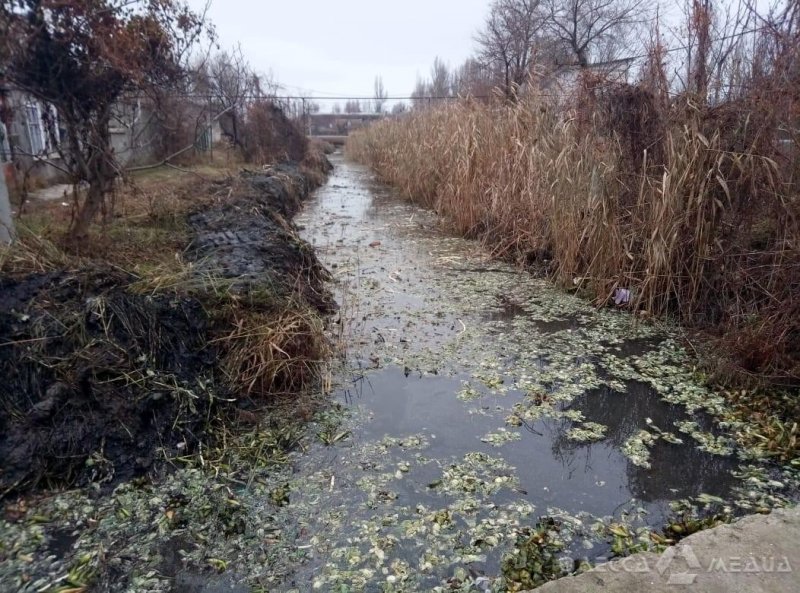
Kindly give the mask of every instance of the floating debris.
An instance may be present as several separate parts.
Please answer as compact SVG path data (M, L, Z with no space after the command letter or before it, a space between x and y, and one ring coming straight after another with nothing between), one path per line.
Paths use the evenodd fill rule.
M428 487L450 494L474 494L491 495L504 488L509 489L517 487L517 480L514 474L514 468L505 463L501 458L494 457L478 452L469 452L464 457L463 462L452 465L444 471L441 479L431 483Z
M511 431L504 428L500 428L495 432L484 435L480 440L485 443L498 447L512 441L517 441L521 440L521 435L517 432Z
M624 442L621 449L623 453L634 465L648 469L652 466L649 461L650 455L650 448L659 438L646 430L642 429Z
M607 426L593 422L583 422L580 426L572 428L567 432L567 436L571 440L579 442L590 442L602 440L606 436L607 430Z

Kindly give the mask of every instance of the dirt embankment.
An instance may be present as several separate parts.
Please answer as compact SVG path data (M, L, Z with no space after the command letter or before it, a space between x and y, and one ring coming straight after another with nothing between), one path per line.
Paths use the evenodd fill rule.
M210 208L191 214L187 220L195 236L191 249L191 254L198 274L210 274L232 281L236 291L246 291L259 286L271 286L282 292L284 297L294 293L321 310L330 309L332 298L323 286L328 274L319 263L311 247L299 238L291 221L302 205L302 200L314 187L313 181L298 168L290 165L280 165L265 172L244 172L232 190L232 198Z
M222 182L218 201L187 216L192 242L181 257L181 269L170 282L98 262L75 269L0 276L0 447L0 497L37 487L110 483L156 471L165 460L190 453L213 438L208 429L213 419L234 417L240 407L253 407L250 388L244 395L231 370L245 369L258 379L263 390L298 389L314 378L308 367L319 359L319 351L301 352L304 347L320 349L322 336L292 335L292 329L278 327L283 319L314 315L332 308L332 300L322 285L327 274L308 245L298 238L291 220L303 200L329 169L323 158L315 173L294 165L282 165ZM237 343L237 335L252 335L256 330L291 342L294 350L273 336L274 353L257 358L263 365L253 369L239 351L252 343ZM280 351L303 357L303 382L286 375L296 371L290 361L278 360ZM302 331L315 332L317 327L309 322Z

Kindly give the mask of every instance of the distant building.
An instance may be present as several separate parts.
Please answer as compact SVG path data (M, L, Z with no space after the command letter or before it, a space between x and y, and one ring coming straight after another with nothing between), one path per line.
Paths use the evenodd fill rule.
M317 113L308 115L309 121L309 132L311 136L347 136L352 131L366 126L376 121L387 117L386 114L364 113L347 113L337 114Z

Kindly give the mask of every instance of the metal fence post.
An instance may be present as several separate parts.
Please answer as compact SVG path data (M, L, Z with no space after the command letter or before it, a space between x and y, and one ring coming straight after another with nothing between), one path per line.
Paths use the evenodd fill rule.
M8 244L12 242L14 235L14 229L8 191L6 183L5 174L2 167L0 167L0 243Z

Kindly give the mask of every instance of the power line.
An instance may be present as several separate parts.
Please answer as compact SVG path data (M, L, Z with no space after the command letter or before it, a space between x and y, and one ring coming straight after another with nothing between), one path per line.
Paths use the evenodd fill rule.
M255 96L245 96L244 99L258 99L297 100L316 101L331 100L339 101L344 100L375 101L377 97L355 96L316 97L298 96L263 96L259 97ZM383 101L420 100L455 100L465 97L453 96L392 96L379 99ZM489 95L484 95L478 96L474 95L470 95L471 98L482 99L489 98Z
M308 88L296 85L277 83L276 87L289 91L289 90L293 89L300 92L307 93L320 93L318 94L339 98L346 99L351 98L340 93L330 91L326 91Z
M763 26L757 28L746 30L712 39L708 43L716 43L760 32L771 29L769 26ZM617 60L613 60L610 62L632 61L648 57L652 54L648 53L644 53L637 55L631 56ZM691 49L692 45L688 45L677 46L672 48L664 49L663 53L671 53L679 51Z

